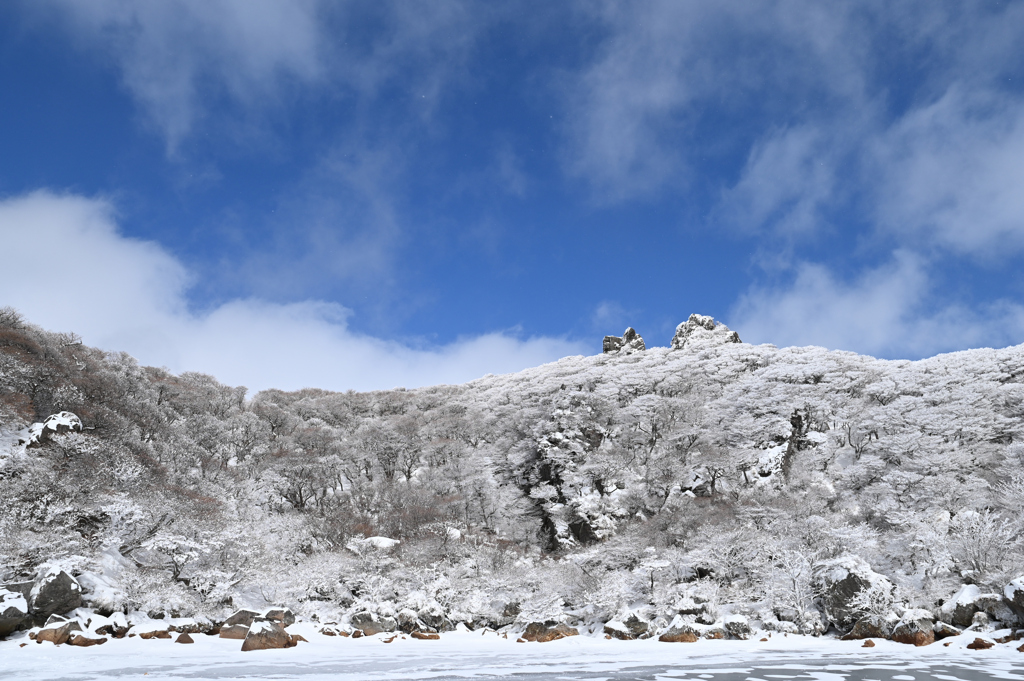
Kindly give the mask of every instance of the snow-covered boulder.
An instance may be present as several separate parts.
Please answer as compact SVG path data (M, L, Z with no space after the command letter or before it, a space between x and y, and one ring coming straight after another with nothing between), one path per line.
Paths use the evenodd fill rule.
M1015 612L1021 622L1024 622L1024 575L1010 581L1004 588L1003 594L1008 604Z
M891 639L896 642L918 646L929 645L935 641L934 618L929 611L921 609L911 609L904 612L903 616L893 629Z
M879 594L891 594L894 588L890 580L872 570L866 561L856 555L848 555L822 562L815 566L813 573L814 586L823 607L826 618L841 628L849 628L862 616L863 608L859 603L869 590Z
M678 349L689 347L730 343L741 343L740 337L737 332L731 330L723 324L717 322L710 316L695 314L691 314L688 320L678 325L671 341L671 348Z
M295 616L290 609L282 607L275 607L265 610L256 620L276 622L285 627L291 626L296 620Z
M245 651L287 648L295 646L296 642L292 638L279 623L269 621L253 622L240 650Z
M42 628L36 635L35 639L37 642L48 641L58 645L68 642L72 635L82 631L81 625L75 621L58 620L49 623Z
M251 626L259 615L257 612L245 609L240 609L227 618L220 628L219 637L227 639L245 639Z
M8 635L28 623L28 614L29 610L26 599L20 592L12 591L0 587L0 638Z
M353 614L350 619L351 626L356 629L362 631L363 635L370 636L384 632L393 632L397 627L397 621L391 617L379 617L377 614L366 611Z
M702 636L703 632L695 625L686 621L680 616L676 616L666 631L659 636L659 641L664 642L695 642Z
M82 588L78 581L65 571L54 567L35 583L30 595L29 606L31 613L38 618L46 617L52 614L63 614L82 606Z
M391 551L401 543L399 540L381 536L374 536L365 538L353 539L346 544L346 549L358 555L363 555L368 551L377 551L384 552Z
M41 423L34 423L28 429L28 435L22 444L29 446L47 441L52 435L73 432L81 432L83 428L80 418L72 412L62 411L48 417Z
M933 629L936 641L946 638L959 635L963 632L958 628L948 623L939 620L934 622Z
M941 620L963 628L971 626L974 622L974 613L983 612L1002 602L1002 595L990 593L983 593L977 585L969 584L963 586L940 607L938 613Z
M643 338L632 327L628 327L625 331L622 337L610 336L605 336L603 342L603 352L607 354L619 353L624 354L631 354L634 352L644 351L646 348Z
M724 627L730 636L742 640L747 640L753 632L746 617L739 614L728 615L724 620Z
M542 642L547 642L571 636L577 636L579 633L577 629L569 626L566 624L553 621L547 621L543 622L533 622L528 625L521 637L527 641Z

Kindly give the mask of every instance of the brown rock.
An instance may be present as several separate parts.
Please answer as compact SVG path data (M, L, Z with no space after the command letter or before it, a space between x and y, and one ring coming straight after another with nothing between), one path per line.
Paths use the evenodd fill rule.
M968 649L975 650L983 650L992 648L995 644L980 638L975 638L975 640L971 643L966 646Z
M527 642L526 640L522 638L518 638L517 641L517 643L522 643Z
M22 648L28 645L27 643L22 643L18 646L21 647L23 647Z
M874 640L868 639L863 643L862 647L868 648L871 647L875 647L876 643L875 645Z
M35 640L39 643L45 641L49 641L57 645L65 643L69 640L72 634L76 632L81 632L81 626L76 622L58 622L44 628L37 632Z
M363 637L363 631L359 629L355 629L352 634L352 638L355 639Z
M343 637L348 637L350 636L349 632L343 630L338 632L338 636ZM354 638L355 636L356 635L352 634Z
M615 638L621 640L634 640L635 636L627 630L605 625L603 631L607 639Z
M440 636L435 633L427 633L415 631L410 634L411 638L422 640L439 640Z
M181 633L175 640L176 643L185 644L191 644L195 642L188 633Z
M287 627L294 624L296 618L290 609L284 608L273 608L264 612L261 617L266 620L276 622L285 627Z
M766 642L769 640L766 638L762 638L761 640L760 638L760 642Z
M551 620L544 622L533 622L528 625L522 637L528 641L544 642L548 642L571 636L575 636L579 633L577 629L570 627L563 623L557 623Z
M99 634L113 637L119 639L124 638L128 633L131 627L121 627L113 624L110 624L99 627L94 631Z
M242 640L246 638L251 626L242 624L234 625L228 625L226 624L220 628L219 637L221 638Z
M324 628L326 629L321 629L320 632L323 635L333 637L338 635L336 631L335 630Z
M295 645L291 637L280 624L273 622L255 622L249 629L242 646L241 651L289 648Z
M80 634L74 634L68 641L69 645L81 647L87 647L104 644L107 640L105 637L93 638Z
M1020 652L1024 653L1024 645L1022 645L1016 649ZM23 644L21 645L26 645L24 644Z
M153 639L171 639L172 637L169 631L163 630L156 631L143 632L139 634L139 637L146 640Z
M296 634L292 635L291 636L291 640L293 644L297 644L299 642L308 642L303 636Z
M891 640L900 643L912 645L919 647L929 645L935 642L934 623L931 618L922 616L916 617L905 615L904 619L899 622L894 628L891 635Z
M868 619L860 619L854 625L851 631L845 635L840 639L846 641L872 638L887 638L888 632L884 624L877 624Z
M222 628L221 625L215 625L204 633L208 636L219 636Z
M714 626L704 631L702 638L710 640L722 640L726 638L727 634L725 628Z
M950 624L939 621L933 625L933 631L936 639L939 640L949 637L960 635L962 633L960 629Z
M394 636L391 637L386 639L383 639L382 643L390 643L394 641L396 637Z
M248 628L254 622L255 618L260 615L256 612L244 609L240 609L230 616L222 625L226 626L243 625Z

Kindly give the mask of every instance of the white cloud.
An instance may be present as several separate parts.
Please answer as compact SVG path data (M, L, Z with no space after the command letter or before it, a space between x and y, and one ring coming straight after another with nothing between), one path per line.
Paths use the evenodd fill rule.
M916 108L874 140L870 170L877 180L875 215L882 227L909 241L929 237L946 248L961 253L989 255L1016 252L1024 248L1024 103L988 91L954 85L938 101Z
M730 327L737 329L744 341L757 343L770 342L780 346L818 345L833 349L851 350L877 356L918 358L941 352L974 347L1011 345L1024 341L1024 307L1007 301L993 303L980 310L953 304L942 305L935 309L929 307L930 284L925 262L915 255L899 251L891 263L864 272L854 281L844 282L820 265L802 264L791 286L774 288L752 288L737 304L730 318Z
M488 11L473 11L461 0L437 0L428 9L410 3L359 3L319 0L163 0L159 2L134 2L130 0L46 0L24 4L29 16L60 20L77 42L108 57L121 73L123 84L164 138L172 154L200 120L227 117L231 122L216 129L220 135L246 136L259 126L261 111L293 103L303 88L317 87L321 93L353 92L372 96L387 80L405 78L418 96L417 111L428 116L448 78L459 72L479 26L488 22Z
M126 350L145 364L209 373L228 384L245 385L252 390L268 388L294 389L309 386L331 389L367 389L463 382L486 374L514 371L585 351L582 345L562 339L539 337L524 339L502 332L462 339L442 347L418 347L355 333L346 326L350 312L338 305L315 300L280 305L256 299L234 300L206 312L191 311L186 300L191 275L183 264L156 244L126 238L118 232L111 204L101 200L39 192L0 202L0 244L8 256L0 273L0 304L18 308L30 321L51 330L78 332L88 344L111 350Z

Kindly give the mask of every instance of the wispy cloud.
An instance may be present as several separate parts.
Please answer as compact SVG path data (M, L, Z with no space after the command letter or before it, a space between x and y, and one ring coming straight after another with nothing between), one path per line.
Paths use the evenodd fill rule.
M562 338L528 337L504 330L464 339L440 347L385 340L352 331L348 323L351 313L340 305L315 300L292 303L274 303L256 298L233 299L207 311L190 310L186 294L194 280L186 267L157 244L126 238L119 233L111 203L100 200L41 192L0 202L0 241L10 258L0 273L1 302L19 308L29 320L49 329L79 332L88 343L112 350L126 350L145 363L166 366L175 371L206 371L228 384L245 385L251 389L317 387L332 389L366 389L462 382L489 373L510 372L585 351L582 345Z
M755 287L740 299L730 317L730 325L739 331L745 341L758 343L769 342L782 346L816 345L888 357L920 357L951 350L984 346L1000 347L1024 340L1024 306L1008 301L994 301L981 309L933 299L927 264L921 257L905 252L897 252L891 262L868 270L851 280L841 279L824 266L806 263L800 265L791 284L774 287Z

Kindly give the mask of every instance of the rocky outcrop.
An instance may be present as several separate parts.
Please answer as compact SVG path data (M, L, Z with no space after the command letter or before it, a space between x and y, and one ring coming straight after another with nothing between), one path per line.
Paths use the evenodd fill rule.
M873 571L867 563L858 556L848 555L839 558L823 562L815 566L813 573L813 584L823 606L826 618L840 628L845 629L853 626L863 613L858 601L870 590L882 597L891 594L894 587L887 578Z
M529 624L521 637L527 641L542 642L547 642L571 636L576 636L579 634L578 630L563 623L558 623L554 621L547 621L543 622L534 622Z
M77 580L65 571L61 570L51 570L33 586L28 604L32 615L38 619L43 619L52 614L63 614L82 606L82 589Z
M30 624L27 601L21 593L8 590L0 587L0 639L23 627Z
M240 650L245 651L288 648L297 644L279 623L268 621L253 622Z
M48 417L41 423L36 423L28 428L28 436L20 442L28 446L41 444L47 441L54 435L72 432L81 432L83 428L80 418L72 412L63 411Z
M892 631L891 639L896 642L918 646L925 646L934 643L935 637L933 617L929 611L918 609L912 609L905 612Z
M737 332L731 330L723 324L716 322L712 317L698 314L691 314L688 320L678 325L671 341L671 348L676 349L682 349L688 347L729 343L741 343L740 337Z
M632 327L628 327L625 331L622 337L610 336L605 336L603 342L603 352L607 354L612 354L616 353L625 354L630 354L634 352L642 351L646 349L643 339Z

